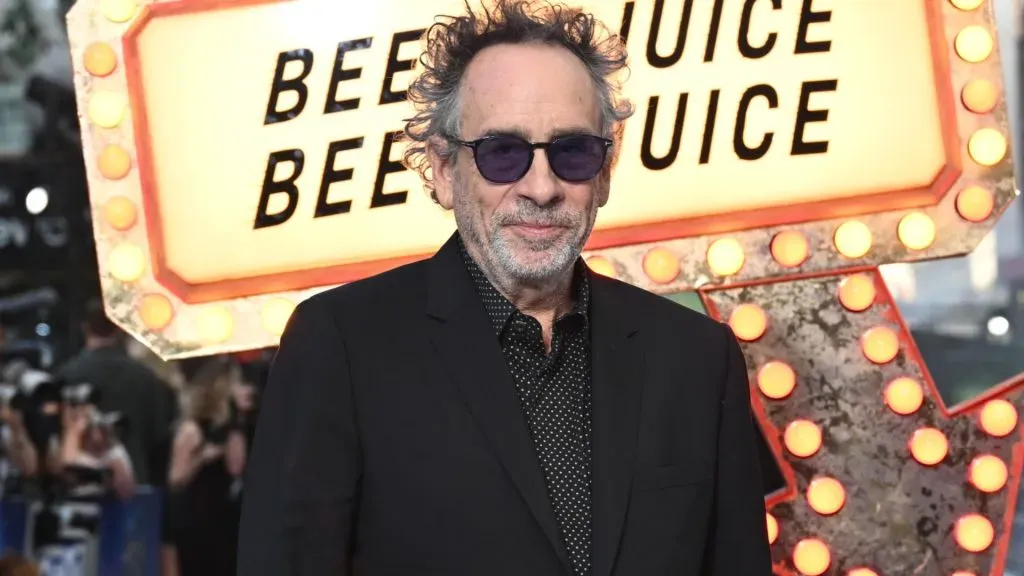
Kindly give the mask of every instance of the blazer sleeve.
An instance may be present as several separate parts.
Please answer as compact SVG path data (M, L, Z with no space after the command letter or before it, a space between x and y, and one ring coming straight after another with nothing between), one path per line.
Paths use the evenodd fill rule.
M356 509L362 459L359 444L345 342L328 306L315 297L298 305L283 335L267 381L245 477L239 537L237 576L344 576L350 574Z
M748 375L744 358L735 337L727 326L722 325L725 333L726 363L724 387L718 434L717 473L712 520L703 572L707 576L772 576L772 568L765 513L764 492L762 484L754 421L751 413Z

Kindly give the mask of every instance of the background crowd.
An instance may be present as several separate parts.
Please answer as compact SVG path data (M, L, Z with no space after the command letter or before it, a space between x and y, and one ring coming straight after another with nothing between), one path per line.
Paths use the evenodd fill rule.
M161 572L166 576L225 576L234 574L237 527L245 463L258 405L258 390L266 376L268 352L259 352L241 356L218 356L163 363L138 346L107 319L99 302L88 305L82 324L83 350L52 370L44 370L37 350L4 344L13 340L9 324L0 335L0 497L23 501L28 511L24 544L18 553L9 552L0 562L0 575L90 576L96 571L100 526L109 500L128 500L141 490L157 491L160 499Z

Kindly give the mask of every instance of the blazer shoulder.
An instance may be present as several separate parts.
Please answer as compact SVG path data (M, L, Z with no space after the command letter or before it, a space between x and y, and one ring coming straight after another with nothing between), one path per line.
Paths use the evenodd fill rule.
M385 308L399 307L423 299L415 296L425 293L427 261L418 261L357 281L324 290L306 300L314 302L313 306L333 315L347 317L378 314Z
M727 326L711 317L673 301L666 297L618 280L600 276L594 274L595 281L604 285L605 291L615 302L615 306L621 306L629 315L635 317L639 328L649 328L661 333L676 333L690 338L697 337L705 337L721 339L723 330L728 330Z

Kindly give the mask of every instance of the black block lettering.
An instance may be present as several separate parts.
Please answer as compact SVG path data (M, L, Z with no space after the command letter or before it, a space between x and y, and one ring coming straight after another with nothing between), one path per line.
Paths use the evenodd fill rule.
M399 161L390 159L393 141L402 132L390 132L385 135L379 161L370 208L374 208L406 203L408 191L400 191L388 193L383 193L386 175L404 171L406 167Z
M803 0L797 35L795 50L794 54L803 54L829 52L831 47L831 40L819 41L808 41L807 37L810 25L816 23L821 23L830 22L832 12L828 10L817 12L813 11L813 0Z
M761 84L750 87L746 90L741 98L738 110L734 136L734 149L739 159L751 161L762 158L769 150L775 134L769 131L764 135L760 144L752 148L747 145L744 138L745 128L751 102L755 97L764 97L768 102L769 108L774 109L778 107L778 95L775 89L766 84Z
M671 54L665 58L657 53L657 41L664 9L664 0L655 0L654 12L646 49L648 63L654 68L667 68L678 62L682 58L693 8L693 0L685 0L680 23L676 44Z
M723 0L715 0L706 48L704 58L704 62L711 62L713 58L720 28L723 8Z
M312 70L313 60L313 53L306 48L279 53L264 122L265 125L282 122L293 119L303 110L308 98L308 88L303 82ZM282 111L277 110L279 96L286 91L296 91L298 100L292 108ZM288 62L297 61L302 62L302 70L297 77L290 79L284 79L285 68Z
M334 65L330 82L328 86L328 92L323 114L327 114L356 109L359 105L359 98L354 98L342 100L337 100L337 95L339 84L344 81L361 78L361 68L349 69L343 69L344 58L347 53L351 51L370 48L373 38L364 38L356 40L345 41L338 44Z
M254 229L258 229L282 224L293 215L297 207L299 196L299 191L295 182L302 172L304 164L304 154L299 148L272 152L269 157L264 179L261 189L260 197L254 224ZM283 210L275 214L268 214L270 197L278 193L285 193L288 197L288 204ZM283 180L275 181L274 177L277 165L283 162L291 162L294 167L292 174Z
M394 34L390 49L379 103L384 104L405 101L407 94L406 90L393 91L392 87L394 75L398 73L412 70L416 61L415 59L399 60L398 55L402 44L418 40L424 33L426 29L405 31Z
M794 137L790 154L795 155L821 154L827 152L829 141L804 142L804 134L807 124L813 122L822 122L827 121L829 114L829 109L809 109L809 102L811 95L816 92L833 92L837 90L838 80L809 81L802 84L800 98L794 130Z
M351 200L345 200L332 203L328 200L329 191L332 184L344 181L351 180L354 171L350 168L336 169L335 166L337 154L344 151L357 149L362 147L363 137L359 137L332 142L329 145L319 192L314 218L324 217L351 211Z
M769 54L774 47L777 41L777 32L770 32L762 45L756 47L752 44L749 35L754 4L759 0L745 0L741 18L738 39L738 47L740 52L745 58L752 59L757 59L762 58ZM782 9L781 0L771 0L773 10L778 10Z
M623 16L619 32L619 35L623 44L627 43L628 38L635 6L635 1L630 1L625 3Z
M649 99L649 103L644 128L641 147L641 162L648 170L661 170L671 166L678 155L687 107L688 93L681 93L678 100L677 109L673 124L671 143L668 151L664 156L656 157L652 152L652 143L659 100L659 96L653 96Z
M720 89L715 89L711 91L710 100L707 111L704 135L703 137L699 161L700 164L707 164L709 161L714 132L720 93Z

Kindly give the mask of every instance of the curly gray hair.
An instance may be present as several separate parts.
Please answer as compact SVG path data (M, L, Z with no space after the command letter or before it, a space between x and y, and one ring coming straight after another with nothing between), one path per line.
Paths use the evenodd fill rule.
M605 27L592 15L564 5L532 0L496 0L491 7L476 14L466 0L466 14L461 16L443 16L425 32L426 48L420 59L424 71L410 84L407 98L416 105L417 113L407 120L402 138L408 142L404 155L405 166L419 173L432 198L437 201L426 153L434 138L439 137L446 144L436 151L444 158L453 157L459 145L451 140L460 133L460 87L463 76L471 60L482 50L492 45L538 43L562 46L578 57L588 70L601 104L602 129L605 136L618 138L624 120L633 114L633 105L620 97L618 87L613 81L614 76L626 67L627 56L622 39L608 33Z

